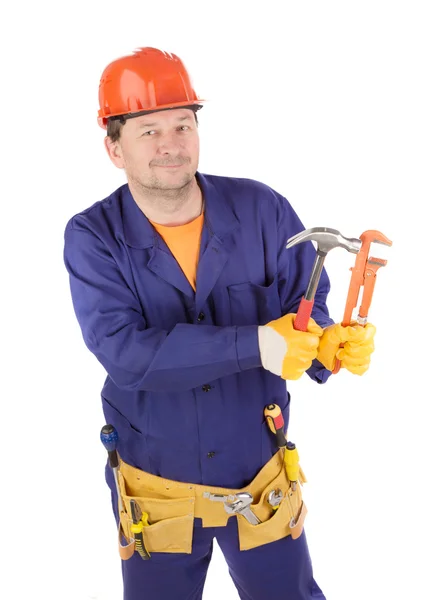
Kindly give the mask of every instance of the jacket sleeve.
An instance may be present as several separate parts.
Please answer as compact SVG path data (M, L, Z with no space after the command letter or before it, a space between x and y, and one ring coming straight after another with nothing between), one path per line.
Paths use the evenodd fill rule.
M304 230L304 226L288 201L284 198L280 197L278 225L278 278L279 292L282 309L282 314L297 313L301 299L306 291L311 274L316 254L316 250L311 241L300 243L286 250L286 245L289 238ZM323 269L316 292L311 316L320 326L324 328L334 323L329 314L326 301L330 288L330 284L327 272ZM332 372L323 367L321 363L315 360L307 373L317 383L325 383Z
M80 228L74 228L72 219L67 225L64 236L64 261L69 277L73 306L86 345L104 367L109 376L118 387L125 390L182 391L196 387L218 378L261 366L257 332L257 326L222 327L179 323L170 331L147 326L137 298L128 285L113 257L102 240L92 231Z

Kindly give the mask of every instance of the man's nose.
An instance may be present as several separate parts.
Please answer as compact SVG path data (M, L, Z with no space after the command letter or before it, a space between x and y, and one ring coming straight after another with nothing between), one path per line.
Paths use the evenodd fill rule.
M180 147L180 142L175 132L173 133L166 133L161 135L159 139L159 143L158 148L159 152L170 152L174 151Z

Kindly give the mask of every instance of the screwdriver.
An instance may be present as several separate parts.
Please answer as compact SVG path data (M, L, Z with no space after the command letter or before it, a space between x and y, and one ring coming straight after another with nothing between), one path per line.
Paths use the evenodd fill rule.
M118 434L114 426L110 424L106 424L101 428L100 438L108 453L109 462L114 474L114 478L117 492L120 512L124 512L124 508L118 482L118 466L119 466L117 450Z
M285 447L284 459L285 467L288 478L292 483L292 490L295 491L297 482L299 477L299 456L295 445L293 442L287 441L284 432L284 419L280 407L276 404L272 403L265 406L264 413L265 418L271 432L275 435L277 444L279 448Z

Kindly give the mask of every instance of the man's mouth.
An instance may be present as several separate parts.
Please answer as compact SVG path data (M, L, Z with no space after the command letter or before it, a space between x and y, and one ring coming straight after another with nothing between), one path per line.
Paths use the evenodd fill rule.
M184 165L180 164L178 165L155 165L155 166L163 168L178 168Z

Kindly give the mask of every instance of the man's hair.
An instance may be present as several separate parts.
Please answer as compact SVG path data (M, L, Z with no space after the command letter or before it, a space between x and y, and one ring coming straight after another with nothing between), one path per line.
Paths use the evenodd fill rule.
M124 126L127 118L131 118L131 116L119 115L119 116L108 118L107 125L107 135L113 143L120 139L122 129ZM187 108L192 109L194 114L196 123L198 125L197 111L203 106L199 105L195 105L193 106L187 106L182 108ZM149 114L142 111L142 113L135 113L133 117L139 116L139 114Z

